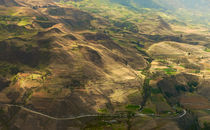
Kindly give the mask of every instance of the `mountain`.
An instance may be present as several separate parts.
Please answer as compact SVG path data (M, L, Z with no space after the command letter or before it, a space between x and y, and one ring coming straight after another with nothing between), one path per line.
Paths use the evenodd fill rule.
M191 9L191 10L208 11L209 9L209 0L177 0L145 0L126 0L122 1L118 0L111 0L111 2L114 2L129 6L133 6L137 7L148 8L163 9L176 10L180 8Z
M5 6L18 6L18 3L14 0L1 0L0 3L0 5Z
M148 8L158 8L173 9L177 9L182 8L198 10L209 10L209 1L207 0L198 0L200 1L192 0L194 1L190 0L175 0L177 1L173 0L151 0L147 1L141 0L143 1L139 0L133 0L129 1L137 4L140 6Z
M167 0L100 0L22 0L10 1L1 1L0 12L0 129L13 130L34 130L97 129L129 129L133 130L144 129L208 129L210 125L209 118L210 98L209 93L210 69L210 29L208 25L208 19L203 12L207 9L208 1L196 1L195 5L186 0L171 1ZM193 18L191 10L197 12ZM203 19L198 19L199 14Z
M129 0L125 1L113 0L112 1L129 7L138 9L145 8L153 9L157 11L166 12L167 14L171 14L177 17L177 19L181 18L182 21L187 21L192 20L192 22L197 23L204 23L208 25L210 20L210 16L208 12L210 11L210 7L209 9L210 4L209 0L186 0L145 0Z

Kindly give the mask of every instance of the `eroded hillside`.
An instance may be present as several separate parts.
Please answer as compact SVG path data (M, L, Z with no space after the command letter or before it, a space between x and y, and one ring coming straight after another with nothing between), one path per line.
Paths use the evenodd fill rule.
M209 53L209 36L208 29L202 27L194 28L190 26L183 26L179 24L169 23L163 14L146 12L148 13L136 12L123 5L115 3L111 5L109 1L61 1L17 0L15 1L1 1L0 6L0 101L1 105L0 114L0 129L18 129L22 130L53 129L102 129L106 128L111 129L152 129L156 128L165 129L169 129L171 125L176 129L184 129L206 127L209 116L210 103L208 94L210 78Z

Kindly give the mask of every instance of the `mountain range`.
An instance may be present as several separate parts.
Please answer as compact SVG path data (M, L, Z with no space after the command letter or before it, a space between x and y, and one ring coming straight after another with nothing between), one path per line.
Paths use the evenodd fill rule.
M79 129L98 130L102 129L143 130L157 129L164 130L197 130L201 129L208 130L210 126L210 95L210 55L209 0L113 0L0 0L0 130L75 130Z

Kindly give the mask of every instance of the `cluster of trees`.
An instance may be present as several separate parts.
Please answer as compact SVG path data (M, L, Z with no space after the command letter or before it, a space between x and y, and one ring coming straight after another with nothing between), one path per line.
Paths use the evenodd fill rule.
M58 6L52 5L46 5L42 6L38 5L40 6L37 5L36 6L32 6L33 9L43 8L56 7Z
M136 33L139 31L137 26L135 24L128 21L122 22L117 21L113 21L113 25L122 29L130 31Z

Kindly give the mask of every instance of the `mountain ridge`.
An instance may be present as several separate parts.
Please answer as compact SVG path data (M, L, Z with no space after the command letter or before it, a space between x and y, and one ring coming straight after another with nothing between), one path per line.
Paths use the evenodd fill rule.
M6 7L11 6L19 6L19 4L14 0L1 0L0 3L0 5L4 6L8 6Z
M191 129L207 128L210 123L209 121L210 117L208 109L210 108L209 95L210 69L210 39L209 29L204 25L191 22L180 18L174 13L163 10L159 5L156 9L146 6L139 7L135 6L128 0L124 2L105 0L58 0L54 1L48 0L15 0L22 6L0 6L0 103L9 105L0 105L0 129L41 130L92 129L120 129L125 130L129 129L133 130L144 129ZM56 117L61 117L58 119L65 119L62 117L74 117L79 115L95 115L92 117L85 117L63 121L55 121ZM176 117L180 114L180 118L173 120L168 120Z

